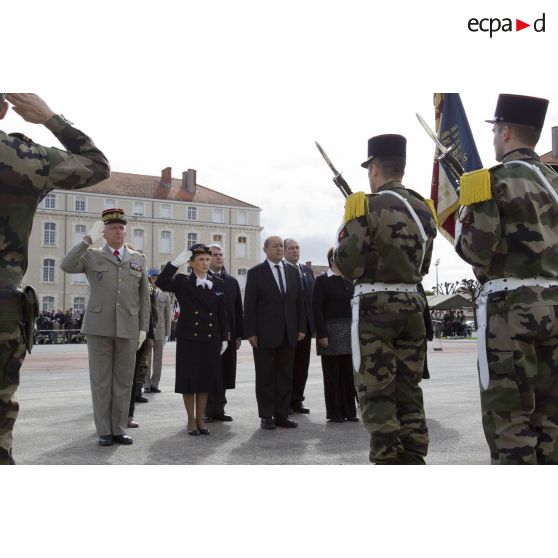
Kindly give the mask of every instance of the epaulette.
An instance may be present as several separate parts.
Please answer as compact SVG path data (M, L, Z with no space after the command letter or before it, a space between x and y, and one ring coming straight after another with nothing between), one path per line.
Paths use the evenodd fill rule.
M492 199L491 178L491 170L486 168L464 173L460 179L460 197L459 201L461 205L466 206L486 201Z
M368 210L368 198L364 192L356 192L347 197L345 202L344 223L345 223L363 216L367 214Z
M33 143L33 141L27 136L23 134L19 133L10 133L9 135L18 139L26 143Z

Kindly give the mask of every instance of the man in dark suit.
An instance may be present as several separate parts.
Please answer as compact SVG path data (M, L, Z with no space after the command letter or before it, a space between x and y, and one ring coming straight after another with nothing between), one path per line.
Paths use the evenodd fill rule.
M265 240L264 249L267 259L248 271L245 292L245 332L253 349L256 372L256 395L262 429L273 429L277 426L295 429L297 422L288 419L292 382L292 367L296 344L304 338L306 327L302 287L298 271L283 261L283 242L280 237L274 236Z
M230 337L227 348L221 356L222 374L218 375L215 392L209 392L204 419L205 422L222 421L228 422L233 420L231 416L225 413L226 397L226 389L234 389L236 376L237 352L240 347L244 333L242 298L239 284L237 280L227 272L224 266L224 255L223 248L217 244L212 244L208 246L211 251L211 255L209 275L220 278L224 282L225 305L228 318Z
M312 270L304 264L299 263L300 255L300 248L298 242L293 239L285 239L284 244L284 248L285 258L288 263L295 267L299 274L301 283L303 290L303 297L306 317L305 338L297 342L293 365L293 377L290 407L296 413L308 414L310 410L303 406L305 386L307 382L311 348L311 340L315 330L312 307L312 294L314 282L314 276Z

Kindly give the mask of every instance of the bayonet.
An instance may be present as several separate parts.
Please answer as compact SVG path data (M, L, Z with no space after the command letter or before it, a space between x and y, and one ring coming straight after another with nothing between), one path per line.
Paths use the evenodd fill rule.
M348 184L335 167L319 143L315 141L316 146L324 159L334 174L333 180L336 185L340 190L344 197L347 197L352 194L352 191Z

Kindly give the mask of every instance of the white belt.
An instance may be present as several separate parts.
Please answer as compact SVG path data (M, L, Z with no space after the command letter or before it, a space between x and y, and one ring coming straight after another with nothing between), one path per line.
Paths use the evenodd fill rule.
M363 295L378 292L417 292L417 285L401 283L376 283L369 283L359 284L355 286L354 295L352 299L352 315L351 338L352 357L353 367L357 374L360 368L361 358L359 339L359 332L358 328L359 322L359 315L360 297Z
M535 277L526 279L510 278L500 278L488 281L482 287L479 305L477 341L478 345L479 371L480 380L482 388L486 390L489 383L489 371L487 357L486 341L487 329L487 303L488 295L496 292L511 291L523 287L541 287L546 288L558 286L558 280L553 280Z

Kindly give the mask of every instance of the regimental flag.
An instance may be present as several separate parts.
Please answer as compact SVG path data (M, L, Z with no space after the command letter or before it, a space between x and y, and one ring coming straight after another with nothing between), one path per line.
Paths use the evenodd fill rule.
M452 147L452 152L467 173L483 167L481 162L459 93L435 93L434 97L435 113L435 131L442 144L449 148ZM443 159L439 161L440 152L437 147L434 161L431 188L431 198L436 209L439 229L442 234L453 243L455 236L455 214L459 207L459 183L448 170Z

